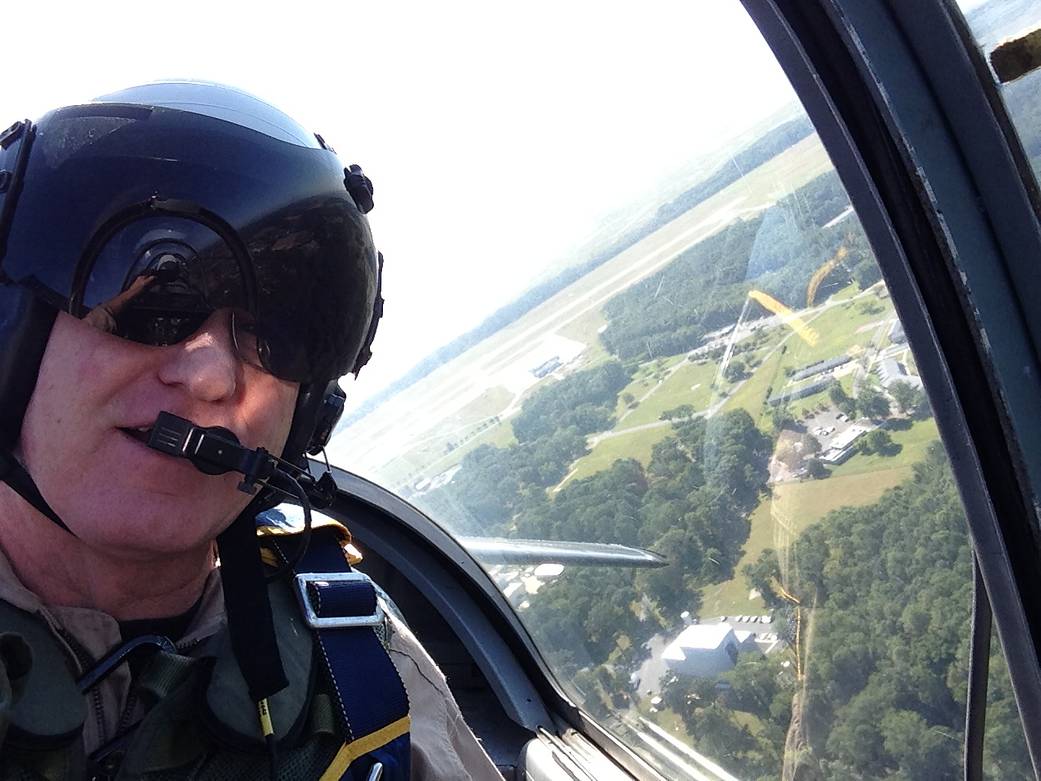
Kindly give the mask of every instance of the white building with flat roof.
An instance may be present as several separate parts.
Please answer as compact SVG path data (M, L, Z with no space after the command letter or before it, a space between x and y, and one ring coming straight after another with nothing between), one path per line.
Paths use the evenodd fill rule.
M667 668L683 675L703 677L712 677L733 668L736 663L741 643L736 636L733 628L727 622L716 624L697 624L686 627L665 649L662 656Z

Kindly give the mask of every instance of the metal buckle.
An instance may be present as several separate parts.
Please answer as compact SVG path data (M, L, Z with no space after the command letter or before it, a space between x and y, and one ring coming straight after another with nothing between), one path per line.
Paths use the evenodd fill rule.
M297 595L309 627L317 629L330 628L380 626L385 620L384 612L377 598L375 610L372 614L361 616L341 616L319 617L312 604L308 591L308 584L316 584L340 582L363 581L372 585L367 575L359 572L349 572L345 573L300 573L295 576Z

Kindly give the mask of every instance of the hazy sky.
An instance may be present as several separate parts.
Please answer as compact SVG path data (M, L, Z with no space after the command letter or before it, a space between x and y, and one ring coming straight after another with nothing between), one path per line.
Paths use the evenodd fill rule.
M322 134L348 162L361 162L376 184L376 207L371 217L378 244L385 253L387 314L375 347L376 357L352 391L353 403L395 378L433 349L473 325L572 254L609 212L633 203L676 170L792 101L789 87L736 0L685 0L681 2L585 2L465 3L341 2L267 5L190 1L171 4L106 3L104 14L88 3L61 9L15 2L4 9L6 61L11 65L0 92L0 124L133 84L165 77L193 77L226 82L260 95Z

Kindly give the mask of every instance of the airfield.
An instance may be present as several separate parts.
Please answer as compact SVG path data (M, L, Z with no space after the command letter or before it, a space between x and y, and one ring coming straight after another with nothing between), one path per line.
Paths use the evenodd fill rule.
M625 250L515 321L379 406L376 410L336 434L328 449L332 461L404 494L454 468L468 451L482 443L505 444L513 439L507 420L519 410L523 399L555 372L537 378L532 371L555 357L562 363L557 372L573 370L596 363L606 356L596 337L605 322L599 308L612 297L667 265L684 251L738 219L751 217L832 167L816 135L811 135Z
M451 483L465 454L482 443L504 446L513 441L510 419L535 388L609 357L597 338L607 324L600 309L607 300L667 265L679 254L738 219L751 217L832 167L816 136L810 136L624 251L337 434L330 447L330 457L338 464L387 486L422 507L422 493ZM551 491L610 467L618 458L634 458L647 466L654 445L672 432L672 421L662 419L663 413L687 405L693 417L710 417L722 411L744 408L763 431L773 431L769 399L800 385L789 378L815 363L845 356L846 361L817 375L854 396L863 382L877 383L878 368L888 359L914 369L914 362L903 340L893 341L896 317L882 283L861 291L853 284L810 306L779 307L772 315L750 299L737 323L707 338L702 347L688 354L665 356L642 364L619 396L613 428L588 437L589 450ZM891 433L897 455L856 454L830 466L826 480L815 480L772 463L770 492L752 514L749 538L731 579L703 589L701 615L749 614L766 609L758 594L749 591L740 569L770 547L783 558L794 536L835 508L868 504L911 476L911 466L938 436L932 419L924 419ZM791 417L815 431L829 430L818 437L823 449L875 426L865 421L838 421L825 389L792 400L786 408ZM726 365L738 356L748 369L741 379L726 379ZM848 208L835 221L850 217Z

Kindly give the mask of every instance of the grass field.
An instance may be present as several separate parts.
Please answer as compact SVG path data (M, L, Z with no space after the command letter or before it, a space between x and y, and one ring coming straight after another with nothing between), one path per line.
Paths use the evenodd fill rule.
M909 429L902 431L890 431L893 442L901 446L901 451L891 456L856 454L847 461L831 470L833 477L852 475L889 468L908 466L923 458L926 449L931 442L938 440L938 433L935 421L931 418L915 421Z
M760 598L749 599L749 586L741 571L745 564L753 562L764 549L784 547L792 537L833 510L843 507L855 507L873 503L887 490L907 480L912 473L909 465L902 465L870 472L772 486L771 497L763 501L752 514L749 537L732 579L703 589L701 615L706 616L755 613L765 611L765 605Z
M744 382L738 390L728 400L723 407L724 412L735 409L745 409L755 420L759 420L763 414L769 392L781 370L785 354L778 350L760 366L750 378Z
M791 402L786 408L792 416L797 419L805 418L808 413L813 411L823 403L830 404L829 389L825 389L815 394ZM849 387L843 387L849 394L852 383L852 378L849 378Z
M634 458L646 467L649 463L652 449L655 444L673 433L672 426L662 426L602 440L598 443L589 454L578 460L574 465L574 473L569 480L584 478L609 468L617 459Z
M395 459L383 471L399 483L412 466L405 467L405 472L401 471L401 463L430 465L443 470L458 462L465 453L482 443L499 443L512 440L512 429L508 423L494 424L484 431L475 432L476 427L482 422L504 411L514 397L506 388L499 386L489 389L450 417L445 419L405 455L405 459ZM448 443L457 444L449 459L444 458Z
M616 424L614 428L627 428L631 426L629 419L638 407L636 403L666 380L671 369L685 360L685 354L660 358L641 364L634 374L630 383L619 392L615 413ZM633 397L632 407L624 400L629 396Z
M498 447L505 447L516 442L511 425L507 422L503 422L488 429L459 447L453 451L453 461L460 461L464 455L482 444L492 445Z
M689 404L699 411L704 410L709 404L713 396L712 384L717 372L717 366L711 362L698 365L687 363L680 367L645 400L616 426L626 428L660 420L661 413L684 404ZM646 387L641 394L633 391L633 395L639 398L646 392Z
M846 300L856 295L860 292L859 288L856 283L852 283L832 294L828 299L832 301L837 301Z
M758 203L782 198L833 167L816 134L812 134L785 151L751 171L714 197L731 199L738 195L746 195L750 203Z
M881 302L872 295L861 299L830 308L808 323L818 335L816 343L812 344L796 336L789 340L782 369L790 367L796 370L825 359L836 357L847 351L854 345L864 346L870 343L875 333L875 329L867 329L857 334L859 327L893 316L891 305L887 302ZM881 311L865 311L865 301L881 305Z

